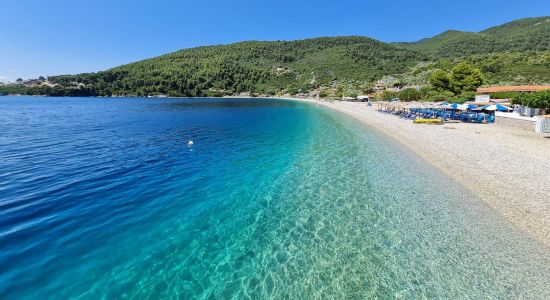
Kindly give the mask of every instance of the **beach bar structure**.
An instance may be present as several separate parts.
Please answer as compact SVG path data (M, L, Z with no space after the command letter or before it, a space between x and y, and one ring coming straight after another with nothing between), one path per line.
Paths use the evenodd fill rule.
M369 102L371 98L369 95L359 95L357 98L358 101L363 102Z

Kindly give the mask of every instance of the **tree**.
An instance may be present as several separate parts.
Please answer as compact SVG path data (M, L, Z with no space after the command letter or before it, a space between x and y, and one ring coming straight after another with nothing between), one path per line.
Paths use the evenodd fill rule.
M432 85L433 89L440 92L445 91L450 91L452 86L451 85L451 81L452 79L450 74L443 70L435 70L437 71L433 72L429 79L430 84Z
M403 101L415 101L420 99L422 95L421 92L414 88L406 88L399 92L399 99Z
M462 62L453 67L452 71L451 80L452 87L455 93L459 94L464 91L475 91L478 87L482 85L484 81L483 75L479 69L470 64L466 62Z
M374 87L373 88L372 84L366 84L361 87L361 92L364 94L370 94L375 92Z
M22 78L18 78L17 77L16 82L22 82L23 81Z
M43 81L45 81L47 79L43 76L39 76L38 80Z

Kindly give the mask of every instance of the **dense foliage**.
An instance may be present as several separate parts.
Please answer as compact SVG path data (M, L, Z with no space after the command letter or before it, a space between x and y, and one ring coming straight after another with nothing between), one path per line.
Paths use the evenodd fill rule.
M540 91L533 93L524 93L520 94L513 98L513 102L519 104L535 108L540 108L550 112L550 90L543 90L545 91Z
M209 96L214 96L244 92L274 94L278 92L287 92L293 94L308 91L321 85L329 85L335 82L371 82L385 75L398 73L425 59L423 55L410 50L398 48L366 37L336 37L332 38L320 38L289 42L243 42L231 45L204 47L183 50L170 54L122 66L102 72L84 74L48 77L50 81L65 86L71 85L90 88L92 93L98 95L130 95Z
M450 72L442 70L437 70L430 76L429 81L432 87L432 91L428 90L425 93L423 98L434 101L445 99L452 99L457 102L462 102L473 99L475 95L474 91L484 83L484 77L481 71L474 66L466 62L462 62L454 66Z
M421 99L422 95L422 93L416 89L414 88L407 88L402 90L401 90L398 95L399 99L403 101L416 101Z
M476 54L483 54L500 52L519 51L545 51L550 49L550 17L536 17L517 20L476 33L472 32L448 31L429 39L425 39L414 43L400 43L401 47L426 52L437 58L444 57L461 57Z
M401 75L402 81L406 83L421 83L426 81L434 71L439 70L450 71L455 64L465 61L475 66L481 70L485 79L485 83L490 85L501 84L505 85L524 84L550 84L550 51L532 52L534 51L527 51L525 52L506 52L500 53L478 54L462 57L444 58L428 64L424 63Z
M431 38L412 43L397 43L399 47L418 51L429 56L433 63L420 65L402 74L401 78L404 83L424 83L434 71L440 69L449 71L455 65L463 61L469 62L479 68L483 72L486 84L550 84L550 17L538 17L518 20L485 30L478 33L455 31L448 31Z

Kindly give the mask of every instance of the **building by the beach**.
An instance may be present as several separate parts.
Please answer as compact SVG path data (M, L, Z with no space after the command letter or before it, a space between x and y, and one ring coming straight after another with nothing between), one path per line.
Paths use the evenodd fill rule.
M495 123L499 125L525 129L531 131L544 127L543 125L547 122L544 118L539 117L539 109L537 109L516 105L514 108L514 112L510 113L499 112L495 113L496 119ZM523 85L519 86L500 86L482 87L477 89L475 102L476 104L487 103L498 103L508 105L511 103L510 99L492 99L491 94L512 92L517 93L531 93L546 90L550 90L550 86L546 85Z

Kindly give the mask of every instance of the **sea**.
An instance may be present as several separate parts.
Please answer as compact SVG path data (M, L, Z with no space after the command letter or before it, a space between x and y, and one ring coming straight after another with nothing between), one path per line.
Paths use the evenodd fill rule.
M326 107L284 99L166 98L68 98L0 96L0 299L406 299L429 298L474 299L517 298L550 299L550 249L518 229L462 185L435 168L397 141L358 121Z

